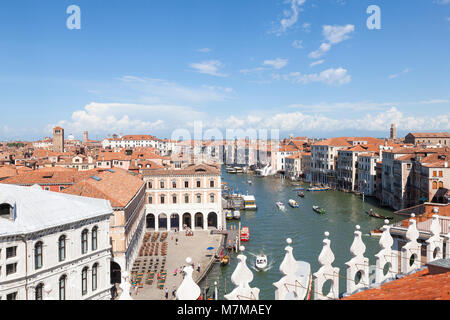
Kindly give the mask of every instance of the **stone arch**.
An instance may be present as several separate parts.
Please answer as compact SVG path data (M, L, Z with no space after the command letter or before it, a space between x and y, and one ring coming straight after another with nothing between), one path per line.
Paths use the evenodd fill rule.
M203 213L199 212L197 212L194 217L194 220L195 228L202 229L204 228L204 218Z
M151 213L149 213L148 215L147 213L146 220L146 228L148 229L152 229L154 230L156 226L155 223L155 215Z
M172 213L170 217L170 225L172 229L173 229L177 228L179 231L180 227L180 218L178 213Z
M159 230L164 229L162 230L167 230L168 226L168 219L166 214L164 213L160 213L158 216L158 228Z
M208 227L212 227L217 229L218 227L218 218L217 213L213 212L210 212L207 217Z
M183 224L183 229L185 224L188 228L192 228L192 221L191 214L189 213L184 213L183 216L183 220L182 218Z
M111 284L121 283L121 268L119 264L111 260L110 269Z

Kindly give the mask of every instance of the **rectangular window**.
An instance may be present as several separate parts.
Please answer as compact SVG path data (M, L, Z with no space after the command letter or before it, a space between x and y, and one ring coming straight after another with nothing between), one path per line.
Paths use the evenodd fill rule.
M437 177L437 171L433 171L433 177Z
M189 203L189 197L187 194L185 197L185 203Z
M6 250L6 259L11 258L16 256L17 252L17 246L13 246L15 247L8 247Z
M214 182L212 179L210 182L210 187L213 188L214 186Z
M189 188L189 182L187 181L185 181L185 188Z
M16 300L17 298L17 292L13 292L15 293L11 293L6 296L6 300Z
M200 188L201 186L201 181L197 181L196 184L197 184L197 188Z
M148 203L151 204L152 204L152 199L153 201L152 196L149 196L148 199Z
M11 264L7 264L6 267L6 274L7 276L11 274L13 274L17 272L17 263L13 263Z
M165 200L164 196L161 196L161 197L160 201L161 199L160 203L163 204L164 204Z
M164 181L161 181L160 184L160 188L163 189L164 189Z
M439 177L443 177L443 171L439 171Z

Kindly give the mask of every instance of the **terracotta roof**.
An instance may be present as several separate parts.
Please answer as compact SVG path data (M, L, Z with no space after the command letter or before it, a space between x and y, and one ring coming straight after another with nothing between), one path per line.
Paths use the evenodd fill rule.
M62 191L64 193L93 198L99 198L109 200L111 203L112 207L118 208L122 208L127 206L129 202L133 199L145 183L143 180L126 170L116 168L111 171L107 170L102 172L97 175L99 179L89 178L83 180Z
M44 168L21 173L19 175L13 176L0 182L7 184L12 184L25 186L29 186L35 184L43 185L47 185L54 184L52 185L67 184L73 184L81 180L92 176L98 174L99 170L95 169L87 171L78 171L74 168L53 167L51 168Z
M417 138L450 138L450 133L448 132L441 132L439 133L409 133L413 136Z
M18 174L15 166L2 166L4 167L0 167L0 179L15 176Z
M382 285L378 288L366 290L344 298L342 300L450 300L450 272L432 275L429 272L428 267L426 269L400 279L389 282Z

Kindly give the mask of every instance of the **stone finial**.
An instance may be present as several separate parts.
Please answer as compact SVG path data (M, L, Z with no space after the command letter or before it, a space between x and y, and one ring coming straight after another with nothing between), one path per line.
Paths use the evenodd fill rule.
M133 300L133 299L130 294L131 285L129 281L129 275L127 271L124 271L122 274L122 282L120 285L121 290L122 288L122 292L119 298L119 300Z
M365 251L366 247L362 240L362 233L358 224L354 233L354 239L350 249L350 251L353 257L350 261L346 262L347 268L347 294L351 294L358 290L369 286L369 259L364 256Z
M398 254L397 250L392 250L392 248L394 241L390 233L389 220L385 219L385 224L382 228L383 232L379 242L381 249L378 254L375 255L376 261L375 282L378 284L390 279L394 279L396 277L398 270ZM384 272L386 264L388 267L387 272Z
M239 261L237 266L231 277L232 283L237 286L232 292L224 296L226 300L259 300L259 288L250 288L249 283L253 281L253 274L246 264L247 257L243 253L237 256L238 261ZM244 252L245 251L245 247L241 246L239 251Z
M435 260L441 259L443 255L443 240L440 235L441 231L441 227L439 217L440 215L434 214L431 221L430 230L431 235L429 239L426 240L427 254L427 263L431 262Z
M405 236L408 242L404 245L401 251L401 272L404 274L408 274L415 270L419 269L421 265L421 244L417 241L419 237L419 232L417 228L417 221L414 219L416 214L412 213L409 222L409 226Z
M334 268L332 264L335 258L333 253L331 249L331 242L328 238L329 236L329 232L325 232L324 234L326 238L323 241L323 247L318 259L319 263L323 266L313 275L314 281L314 289L315 287L314 299L316 300L339 299L339 268ZM329 280L333 283L332 284L331 289L329 293L325 295L323 293L323 287L324 283Z
M194 282L192 275L194 271L191 265L192 264L192 260L189 256L186 260L187 266L183 270L185 276L183 280L176 293L176 300L196 300L200 297L201 291L200 287Z
M301 261L296 261L292 253L293 249L290 245L293 242L290 238L286 241L288 245L285 249L286 254L284 259L280 266L280 271L284 276L277 282L272 284L276 287L275 296L275 300L304 300L308 298L307 296L310 290L311 284L311 269L309 263Z

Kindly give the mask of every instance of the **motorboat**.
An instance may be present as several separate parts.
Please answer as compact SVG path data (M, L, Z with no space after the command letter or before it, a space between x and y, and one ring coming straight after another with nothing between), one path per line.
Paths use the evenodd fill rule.
M327 212L322 208L321 208L318 206L313 206L313 209L316 213L320 214L324 214Z
M249 228L245 226L245 227L242 228L240 232L240 240L244 242L248 242L250 238L250 233Z
M249 180L246 182L250 185L252 185L252 181L250 180Z
M263 254L256 256L255 266L257 269L262 270L266 269L268 265L267 258L267 256Z
M244 172L242 167L234 167L234 169L236 172L237 173L243 173Z
M305 194L303 192L299 192L298 195L298 196L303 198L304 196L305 198Z
M289 205L293 208L298 208L299 206L299 204L297 203L298 202L292 199L289 200Z
M312 188L308 188L307 191L312 192L326 191L330 190L329 188L325 187L310 187Z
M229 210L227 210L225 214L226 215L226 219L228 220L232 220L233 218L233 213Z
M227 168L226 169L227 173L232 174L236 174L237 172L235 168L229 167Z
M284 210L286 209L285 205L281 202L276 202L276 204L279 210L285 211Z
M246 196L242 196L242 197L244 204L244 209L247 210L256 210L257 208L256 204L256 200L254 196L252 195L244 195Z
M237 220L239 220L241 216L240 213L240 211L239 210L235 210L233 213L233 218Z

